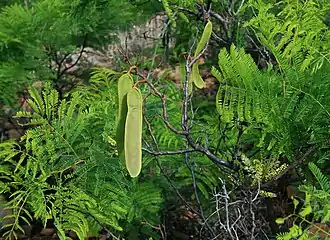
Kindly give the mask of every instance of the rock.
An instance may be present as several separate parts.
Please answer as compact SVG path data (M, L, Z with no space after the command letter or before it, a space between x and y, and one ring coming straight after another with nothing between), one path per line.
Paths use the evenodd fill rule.
M162 36L164 28L166 24L167 19L167 15L164 13L159 13L154 15L151 19L144 24L138 25L134 25L133 28L125 32L121 32L118 34L119 42L118 44L113 44L108 46L106 50L107 54L110 58L114 58L118 52L118 48L125 50L127 46L128 53L140 53L144 49L152 48L156 43ZM175 40L170 39L169 46L173 45Z
M75 75L82 71L88 71L94 67L102 67L109 68L115 66L116 58L119 54L119 50L124 50L124 54L127 46L127 54L139 54L142 60L143 56L142 50L154 47L155 45L161 37L167 20L167 17L165 13L159 13L151 18L151 19L144 24L138 26L134 24L133 28L128 31L119 32L118 36L119 42L117 43L111 44L100 51L86 46L83 51L79 48L69 56L66 59L63 63L61 69L68 69L65 73ZM58 66L53 60L52 65L55 70ZM173 45L174 43L172 38L168 45Z
M45 82L41 81L37 81L33 83L32 86L39 89L43 89L42 88L44 84L43 83Z

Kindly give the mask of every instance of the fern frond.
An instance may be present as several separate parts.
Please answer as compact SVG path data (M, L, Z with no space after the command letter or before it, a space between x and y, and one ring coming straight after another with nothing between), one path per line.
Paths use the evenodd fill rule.
M163 6L165 11L168 16L170 21L173 25L174 26L176 25L175 18L174 20L174 15L172 9L170 8L168 0L162 0Z
M282 1L280 5L265 4L265 2L255 0L250 2L251 6L259 11L258 15L245 24L245 26L254 28L259 39L274 55L280 67L284 70L283 66L292 63L297 54L304 54L305 58L299 63L299 70L304 71L311 71L311 73L317 72L325 62L329 62L330 58L329 51L330 47L328 38L330 31L324 20L326 14L329 10L330 6L326 4L319 4L317 0L300 1L293 3L289 0ZM280 14L275 15L273 10L279 7Z
M311 171L318 182L320 186L325 192L329 192L330 190L330 181L321 171L316 165L315 163L311 162L308 165L308 166L310 170Z

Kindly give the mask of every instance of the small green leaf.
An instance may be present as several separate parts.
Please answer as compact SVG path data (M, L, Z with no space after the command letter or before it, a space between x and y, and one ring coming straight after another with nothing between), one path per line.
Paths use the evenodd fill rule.
M311 194L307 193L306 192L305 201L305 205L309 205L311 197Z
M312 212L312 208L311 205L307 205L299 214L300 216L304 217Z
M321 223L325 223L329 221L330 219L330 211L329 209L323 218L321 222Z
M298 206L299 202L298 200L293 197L292 197L294 205L295 210L297 206Z
M284 224L285 219L283 218L277 218L275 222L278 224Z

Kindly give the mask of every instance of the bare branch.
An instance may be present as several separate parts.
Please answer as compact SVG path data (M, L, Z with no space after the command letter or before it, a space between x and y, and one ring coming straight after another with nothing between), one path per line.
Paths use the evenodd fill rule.
M173 189L174 189L176 193L183 202L189 209L200 217L201 217L201 214L192 207L184 198L179 191L174 185L170 179L167 175L157 159L157 165L160 169L164 176L170 184Z
M194 190L194 194L198 205L199 207L200 214L203 221L203 223L207 228L209 230L213 237L217 235L215 233L213 230L206 220L204 213L204 212L199 196L198 192L197 187L196 179L194 170L195 162L193 161L191 165L189 161L188 153L186 151L185 156L185 161L187 166L191 173L192 181L192 185ZM188 141L186 141L186 147L188 150L189 145Z
M152 155L155 156L159 156L174 155L178 155L187 153L192 152L196 152L196 150L194 149L181 150L173 151L169 151L155 152L145 148L142 148L143 151L147 152Z
M219 21L223 23L228 23L228 21L221 16L221 15L213 11L210 11L210 15L215 18Z
M167 107L166 103L166 99L164 95L160 92L157 89L151 82L147 80L146 76L136 68L135 70L140 77L143 78L143 81L148 84L149 87L151 88L155 95L157 95L160 99L162 104L163 114L163 120L166 126L173 132L180 135L184 135L186 134L182 131L180 131L173 127L170 123L168 119Z
M260 204L259 190L256 194L254 190L249 189L245 190L240 188L235 188L229 192L227 189L226 182L220 178L221 186L215 187L213 195L215 199L215 211L206 219L216 227L217 238L212 239L223 239L225 235L227 239L237 240L242 239L257 239L257 235L261 232L264 232L263 228L267 226L264 224L266 221L258 210L258 204ZM234 192L233 197L232 196L232 192Z
M148 120L144 114L144 120L147 125L147 126L149 133L151 136L158 152L152 152L151 150L147 149L141 149L143 150L155 156L155 157L163 155L172 155L181 154L181 152L180 151L172 152L160 152L160 150L156 139L154 135L150 124ZM184 198L180 193L179 191L172 182L170 178L167 175L161 165L158 159L156 157L157 165L163 174L164 176L170 184L173 189L174 189L176 193L186 206L192 211L200 217L201 217L201 214L192 207Z
M82 46L81 45L81 49L79 53L78 57L75 62L68 67L64 67L66 68L58 75L58 78L61 78L66 72L72 68L77 65L81 58L87 43L87 35L85 35Z

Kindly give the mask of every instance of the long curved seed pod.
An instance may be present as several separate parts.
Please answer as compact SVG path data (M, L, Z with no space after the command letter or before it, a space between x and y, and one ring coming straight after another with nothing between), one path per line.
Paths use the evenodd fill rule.
M121 76L118 81L118 111L117 122L116 137L117 147L118 153L123 162L124 160L124 141L125 127L127 112L128 111L127 104L127 94L132 88L134 82L130 74L126 73Z
M205 83L200 75L198 65L198 63L194 63L192 67L192 71L190 76L191 80L189 81L194 82L195 86L200 89L205 88Z
M128 111L126 120L125 131L125 146L124 144L125 153L126 167L131 177L135 177L139 175L142 165L142 122L143 118L142 113L142 106L143 102L142 95L139 89L133 88L127 93L127 101Z
M208 21L205 27L201 38L196 48L195 52L194 57L197 57L205 47L209 40L211 36L212 32L212 22L210 21Z
M212 22L210 21L208 21L205 27L201 38L196 48L194 55L195 58L202 52L209 40L211 36L212 32ZM192 71L190 76L191 82L194 82L195 86L200 89L204 88L205 87L205 83L201 77L199 71L198 64L197 60L196 63L194 63L192 67Z

